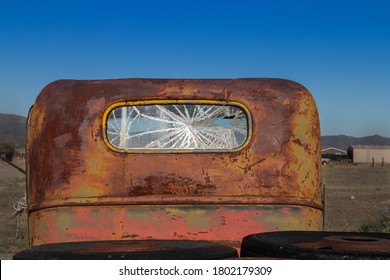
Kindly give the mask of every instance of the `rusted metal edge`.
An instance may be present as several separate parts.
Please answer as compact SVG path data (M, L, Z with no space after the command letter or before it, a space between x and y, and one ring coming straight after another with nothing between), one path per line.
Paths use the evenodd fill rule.
M368 252L372 251L379 252L390 252L390 240L381 238L365 236L354 235L351 232L351 235L341 236L327 236L316 242L298 243L294 243L293 246L304 248L318 249L327 250L333 250L356 251L364 251Z
M279 205L284 206L296 206L312 208L318 210L323 210L322 205L308 200L302 199L298 200L295 198L287 198L283 200L280 200L276 203L268 199L253 199L239 200L229 199L225 197L214 198L206 197L198 197L195 199L194 197L182 198L174 201L170 200L165 200L161 197L148 198L148 200L137 199L125 200L121 197L115 198L109 197L111 198L84 198L62 199L57 199L47 200L43 203L37 204L38 203L30 204L28 210L31 212L49 208L69 207L76 206L131 206L135 205L139 206L141 205L164 206L168 205L177 206L183 205L188 207L190 201L192 206L203 205L231 205L235 206L240 205L275 206ZM158 205L155 204L158 200Z

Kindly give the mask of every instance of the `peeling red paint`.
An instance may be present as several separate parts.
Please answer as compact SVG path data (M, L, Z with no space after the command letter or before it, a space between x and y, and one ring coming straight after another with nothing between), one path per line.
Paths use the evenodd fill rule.
M64 240L73 241L124 239L171 239L227 241L239 241L244 236L254 232L258 232L305 228L313 230L320 228L318 222L308 226L310 218L319 214L320 210L313 210L302 207L244 206L224 206L220 207L210 206L175 206L125 207L107 206L103 207L95 206L93 207L67 207L43 210L31 213L32 226L37 229L30 237L33 244L51 243L60 242ZM61 215L71 217L71 226L59 225L57 221ZM302 212L306 212L308 215L302 216Z

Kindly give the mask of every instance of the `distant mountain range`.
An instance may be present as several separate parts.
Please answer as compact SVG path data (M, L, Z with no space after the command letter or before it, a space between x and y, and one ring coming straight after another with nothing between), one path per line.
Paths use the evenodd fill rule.
M332 147L340 149L345 150L351 145L371 145L380 146L385 145L390 146L390 138L384 137L377 135L370 136L364 137L355 137L343 135L339 135L335 136L322 136L321 139L321 144L322 148Z
M0 113L0 143L5 142L10 142L15 143L16 148L25 148L26 118L21 116L10 114L4 114ZM377 135L370 136L364 137L356 137L341 135L335 136L321 136L321 144L322 148L332 147L340 149L345 150L351 145L390 145L390 138L384 137Z

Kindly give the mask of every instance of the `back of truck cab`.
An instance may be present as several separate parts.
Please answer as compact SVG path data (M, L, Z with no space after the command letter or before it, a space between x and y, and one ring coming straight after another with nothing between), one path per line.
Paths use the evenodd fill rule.
M321 162L319 121L315 102L306 88L292 81L276 79L121 79L84 81L62 80L50 84L43 89L29 113L27 128L27 177L29 240L31 246L62 242L112 240L209 240L239 247L242 237L253 233L284 230L322 230L323 212L320 167Z

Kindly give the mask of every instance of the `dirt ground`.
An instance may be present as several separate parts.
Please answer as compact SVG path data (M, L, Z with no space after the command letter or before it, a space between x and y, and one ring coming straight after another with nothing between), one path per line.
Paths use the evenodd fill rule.
M11 218L14 211L13 205L23 197L25 193L25 175L2 161L0 161L0 240L0 259L7 259L10 257L9 253L17 252L19 250L26 247L28 243L27 240L27 228L26 215L23 214L15 218ZM13 163L24 169L24 160L18 159L14 159Z
M390 165L383 167L379 166L359 165L349 165L330 164L323 167L322 173L326 191L325 194L325 225L324 229L330 231L358 231L365 225L374 225L380 223L382 218L381 213L384 209L390 212ZM12 254L28 246L27 235L26 215L24 214L16 218L11 218L14 211L13 206L25 193L25 176L15 169L3 162L0 163L0 259L7 259L11 258ZM13 162L24 169L24 161L17 159Z
M334 231L354 231L361 230L362 226L377 225L383 219L382 212L386 211L390 214L390 165L385 166L355 165L346 165L330 164L322 168L323 176L323 181L325 184L325 230Z

